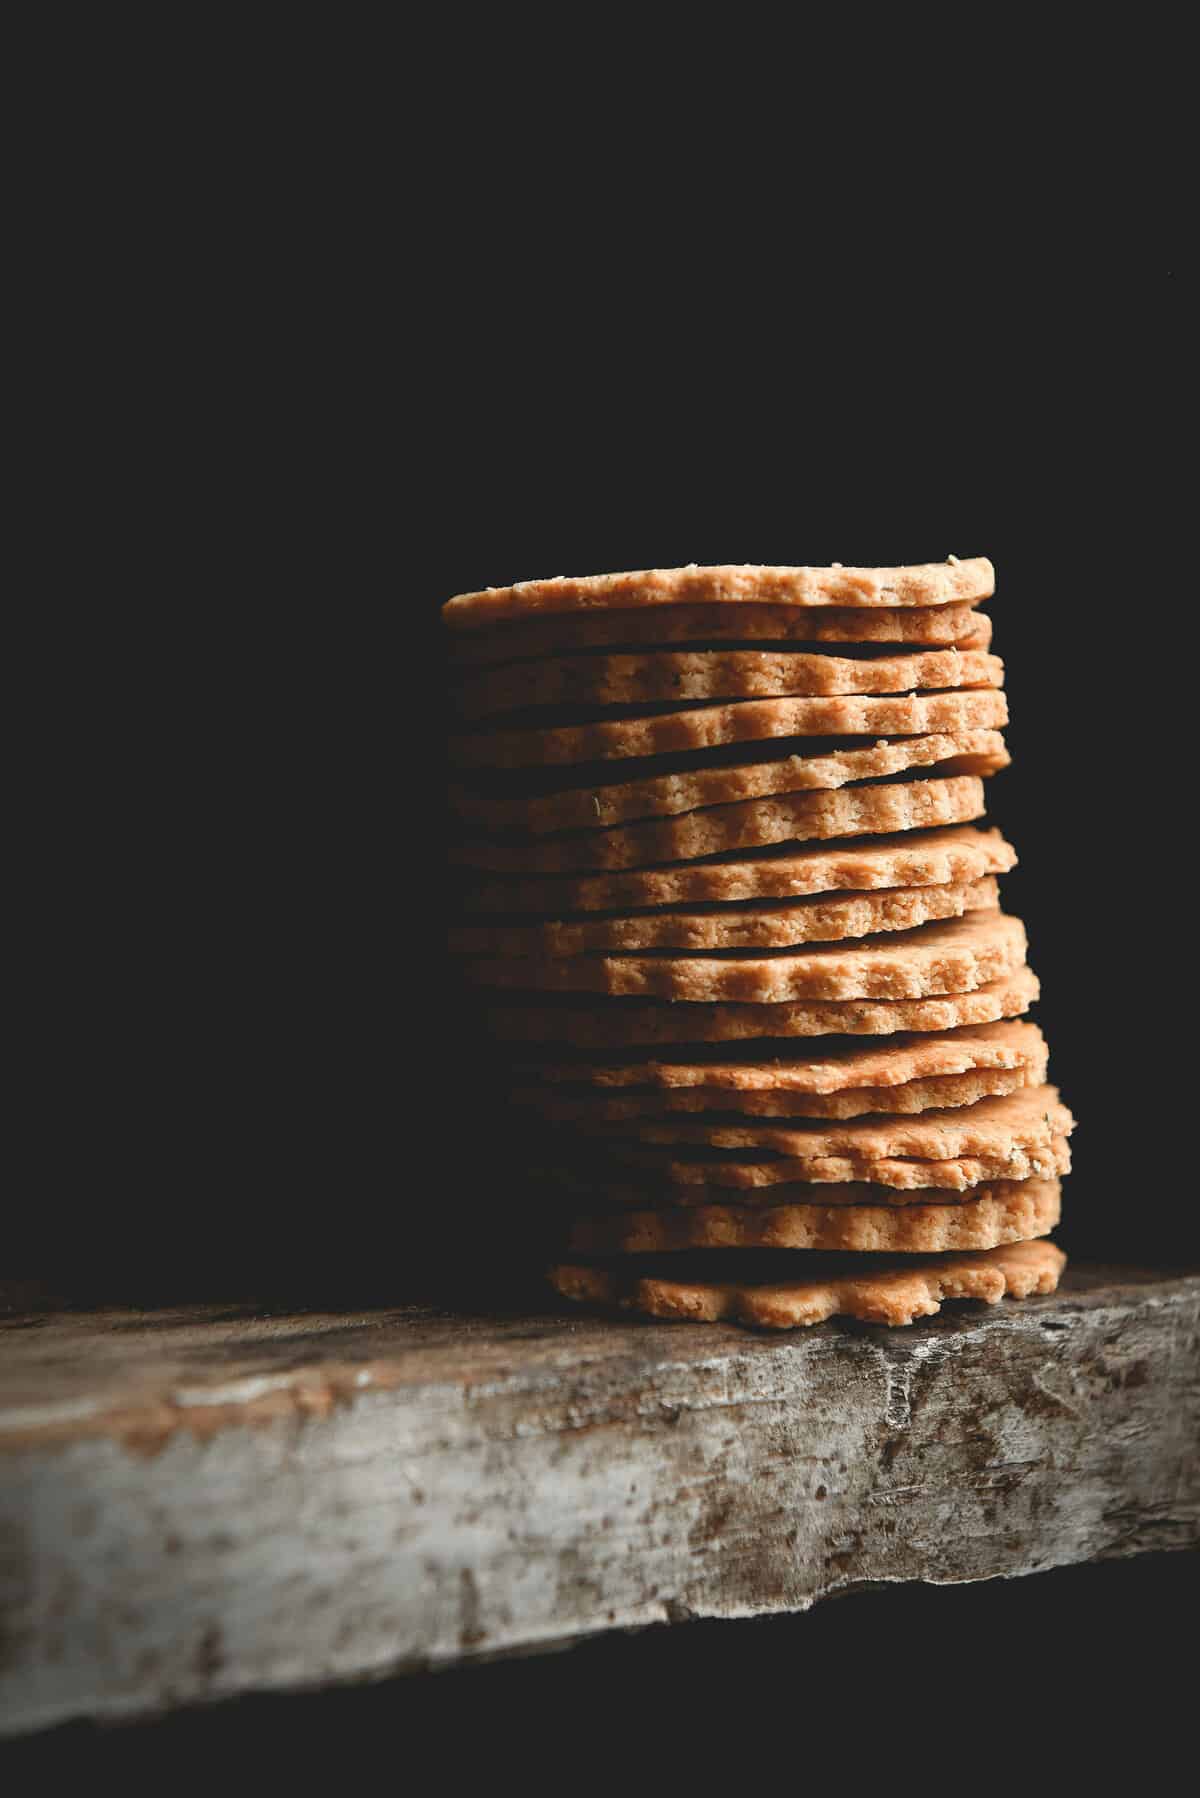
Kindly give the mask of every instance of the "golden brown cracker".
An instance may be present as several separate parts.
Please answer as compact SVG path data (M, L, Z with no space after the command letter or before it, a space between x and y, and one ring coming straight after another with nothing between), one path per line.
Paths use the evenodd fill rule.
M478 719L525 709L632 705L784 696L805 697L910 693L914 691L1002 687L1004 680L1003 662L987 652L950 647L897 654L862 653L851 657L827 652L766 649L688 649L609 654L587 653L509 664L460 679L451 690L451 703L461 718Z
M908 832L895 836L795 849L776 847L744 856L732 855L696 864L587 876L474 880L460 901L465 912L498 914L547 913L558 919L576 913L695 904L722 904L841 891L858 892L972 881L988 874L1008 872L1017 862L1016 852L996 830L953 826Z
M988 649L992 636L992 620L966 602L954 602L938 606L905 608L804 608L755 604L678 605L513 619L486 629L456 632L448 644L452 668L478 667L587 649L734 642L816 643L894 642L930 646L957 644L959 648Z
M451 805L459 815L492 833L540 836L568 830L605 829L642 819L665 816L783 793L836 789L851 783L891 776L909 769L937 767L944 773L992 774L1008 766L1011 760L1000 731L980 730L847 744L814 754L796 754L728 766L699 766L608 785L595 784L531 797L494 797L458 785L450 790Z
M486 837L454 843L450 858L461 865L502 872L553 873L641 869L781 843L898 832L968 822L982 816L985 809L983 779L973 775L955 776L843 788L837 791L789 794L697 810L675 817L628 825L609 830L564 835L521 844L500 843Z
M468 958L461 965L468 983L529 992L586 993L692 1002L782 1003L800 999L918 998L937 994L969 992L1016 968L1025 959L1026 937L1022 921L1001 912L982 910L954 919L931 922L909 930L847 942L822 943L798 949L724 950L708 955L676 956L662 950L541 959L532 957Z
M897 1193L931 1190L944 1194L962 1192L999 1178L1017 1181L1063 1175L1070 1171L1070 1147L1064 1135L1053 1134L1044 1142L1025 1147L1015 1141L1006 1151L930 1159L845 1153L825 1155L778 1155L765 1161L706 1157L699 1149L692 1159L678 1159L682 1151L650 1147L618 1137L594 1143L588 1178L582 1184L600 1203L622 1205L652 1202L665 1205L737 1202L732 1195L772 1194L766 1201L746 1196L744 1203L778 1202L777 1189L795 1185L844 1187L862 1181ZM573 1165L547 1168L550 1178L569 1189L576 1179ZM635 1178L624 1184L616 1176L627 1167ZM611 1177L606 1179L603 1161L610 1163Z
M896 1036L888 1041L824 1045L803 1054L782 1054L777 1050L764 1057L757 1047L741 1051L722 1050L703 1053L692 1060L641 1057L615 1062L553 1060L520 1064L517 1073L538 1081L576 1085L584 1081L602 1089L655 1088L668 1090L706 1087L748 1092L787 1092L829 1094L862 1087L890 1087L933 1076L958 1074L976 1068L1046 1067L1046 1044L1038 1025L1015 1018L928 1034Z
M861 696L743 700L712 706L686 706L670 711L532 729L476 731L450 738L450 760L460 766L493 770L568 765L625 758L689 753L733 743L756 742L786 737L914 735L1000 728L1008 722L1007 703L1003 691L987 687L907 696Z
M689 1209L602 1212L577 1218L570 1227L568 1252L581 1255L648 1254L703 1249L775 1249L883 1253L938 1253L956 1249L983 1249L1046 1235L1059 1222L1061 1202L1057 1178L992 1183L979 1195L956 1203L880 1204L795 1204L754 1207L711 1205Z
M917 1156L1000 1152L1010 1140L1047 1142L1053 1134L1069 1135L1073 1122L1052 1086L1025 1078L1029 1069L980 1069L934 1081L914 1082L919 1094L910 1096L908 1086L863 1089L815 1098L824 1111L800 1110L797 1105L811 1106L815 1095L779 1093L731 1094L708 1088L644 1095L619 1101L593 1089L590 1107L577 1096L556 1114L560 1121L600 1127L600 1136L660 1144L686 1144L787 1155L858 1153ZM981 1077L999 1077L1011 1083L996 1091L974 1089L975 1097L963 1097ZM920 1103L920 1095L934 1096L941 1087L950 1093L949 1105ZM730 1100L753 1100L756 1109L725 1115ZM664 1105L664 1098L688 1102L675 1110L645 1111L646 1104ZM552 1089L538 1089L544 1104L562 1097ZM789 1110L762 1113L758 1108L763 1102ZM830 1102L850 1101L848 1110L829 1110ZM618 1132L606 1127L613 1121L623 1126ZM873 1106L859 1102L873 1096Z
M487 1015L493 1034L505 1041L558 1042L591 1049L672 1043L708 1043L749 1039L844 1035L884 1035L912 1031L946 1031L1021 1015L1037 998L1040 984L1026 965L971 992L916 1000L819 1002L809 1001L764 1005L716 1003L688 1004L607 999L591 1004L526 1004L492 1008Z
M587 1128L689 1117L731 1122L736 1118L781 1119L796 1117L821 1117L841 1120L881 1113L908 1115L975 1104L980 1099L1018 1091L1040 1082L1046 1072L1044 1055L1040 1067L987 1067L885 1087L865 1087L821 1094L774 1089L763 1091L742 1091L722 1087L660 1088L613 1093L602 1087L563 1090L550 1087L516 1087L509 1092L512 1103L535 1110L550 1123L575 1123Z
M997 881L991 876L972 882L847 895L834 899L813 898L738 908L669 909L596 919L566 920L515 926L468 925L450 930L449 945L453 953L465 955L552 958L609 952L673 948L693 951L784 947L809 942L841 941L890 931L911 930L924 923L999 908Z
M454 596L442 608L443 621L453 629L471 629L509 618L589 612L598 609L629 609L696 604L768 604L772 605L907 608L984 600L994 592L994 570L988 558L951 558L944 563L888 568L739 565L695 565L590 576L535 579Z
M781 1329L813 1325L839 1315L877 1324L901 1327L938 1312L946 1300L975 1299L994 1304L1006 1295L1018 1299L1056 1291L1067 1257L1049 1241L1025 1241L973 1254L949 1253L928 1261L894 1266L871 1264L858 1272L844 1266L832 1275L821 1262L811 1272L804 1262L787 1279L749 1283L667 1278L632 1268L560 1264L550 1270L549 1279L561 1296L577 1302L613 1305L661 1320L715 1322L726 1319L750 1326Z
M937 1159L967 1155L1007 1156L1013 1146L1027 1148L1047 1146L1055 1136L1068 1137L1075 1123L1054 1086L1042 1084L999 1097L988 1097L968 1106L903 1115L870 1116L854 1122L815 1121L782 1125L752 1121L714 1125L701 1121L642 1121L629 1134L641 1141L658 1144L686 1144L800 1157L848 1155L855 1158L902 1157Z

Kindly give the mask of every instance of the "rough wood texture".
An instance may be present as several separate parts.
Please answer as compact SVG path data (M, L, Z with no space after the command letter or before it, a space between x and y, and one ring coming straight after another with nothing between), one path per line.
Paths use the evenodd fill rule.
M457 1316L414 1308L356 1315L265 1316L215 1310L24 1317L0 1323L0 1714L11 1731L82 1715L128 1715L250 1688L279 1689L364 1677L662 1621L801 1609L857 1582L972 1580L1200 1542L1200 1275L1092 1269L1069 1273L1060 1294L1015 1305L962 1307L904 1332L831 1324L781 1341L725 1327L643 1325L582 1315Z

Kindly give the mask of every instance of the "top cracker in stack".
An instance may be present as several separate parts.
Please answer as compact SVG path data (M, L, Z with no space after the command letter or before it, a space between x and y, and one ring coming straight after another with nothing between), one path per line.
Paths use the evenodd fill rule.
M1015 864L1014 850L983 819L985 778L1007 765L1002 663L990 652L991 563L951 560L901 569L717 567L530 582L458 597L445 606L452 669L454 860L463 872L461 911L450 940L507 1067L513 1101L529 1118L528 1173L557 1215L572 1258L551 1270L559 1292L665 1315L788 1327L841 1313L894 1324L936 1311L943 1299L1053 1291L1065 1259L1052 1243L1073 1120L1046 1079L1046 1043L1024 1015L1038 994L1020 921L1001 912L996 878Z

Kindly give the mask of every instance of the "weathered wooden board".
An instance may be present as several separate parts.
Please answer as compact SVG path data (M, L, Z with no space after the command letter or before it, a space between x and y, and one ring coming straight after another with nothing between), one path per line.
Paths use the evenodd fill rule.
M1200 1275L1094 1269L1070 1272L1060 1294L1015 1305L960 1307L904 1332L835 1324L780 1339L723 1327L649 1325L581 1315L457 1316L418 1309L351 1315L267 1316L207 1310L51 1315L0 1322L0 1714L11 1731L82 1715L129 1715L248 1689L294 1688L565 1641L596 1631L668 1620L805 1609L821 1596L860 1582L972 1580L1200 1542Z

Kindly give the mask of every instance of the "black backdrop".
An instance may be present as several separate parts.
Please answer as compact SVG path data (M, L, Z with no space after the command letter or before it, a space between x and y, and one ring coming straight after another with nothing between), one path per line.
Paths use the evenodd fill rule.
M1165 267L1124 286L922 294L861 300L838 321L762 284L732 293L592 292L585 312L566 291L548 308L464 286L423 306L419 326L330 376L332 398L303 444L326 439L318 480L285 457L263 476L290 560L237 563L210 632L185 754L128 820L137 882L111 888L146 994L137 995L105 943L99 958L114 991L88 1015L75 1008L68 1047L83 1073L70 1115L48 1120L40 1199L18 1217L9 1265L81 1296L301 1292L319 1302L438 1288L448 1297L518 1291L475 1246L485 1216L496 1247L524 1202L496 1131L494 1102L446 996L440 603L456 592L521 578L711 561L893 563L986 554L996 563L995 646L1006 662L1014 767L988 783L990 813L1021 853L1004 901L1027 922L1054 1078L1079 1118L1062 1240L1076 1256L1188 1259L1199 1246L1185 1138L1192 1082L1193 820L1189 747L1195 574L1184 543L1186 443L1177 392L1183 307ZM97 805L106 856L122 782L107 781ZM202 640L189 612L170 670L190 668ZM106 902L100 860L83 871L89 908ZM161 820L180 831L178 863L163 862ZM133 743L140 778L156 733Z

